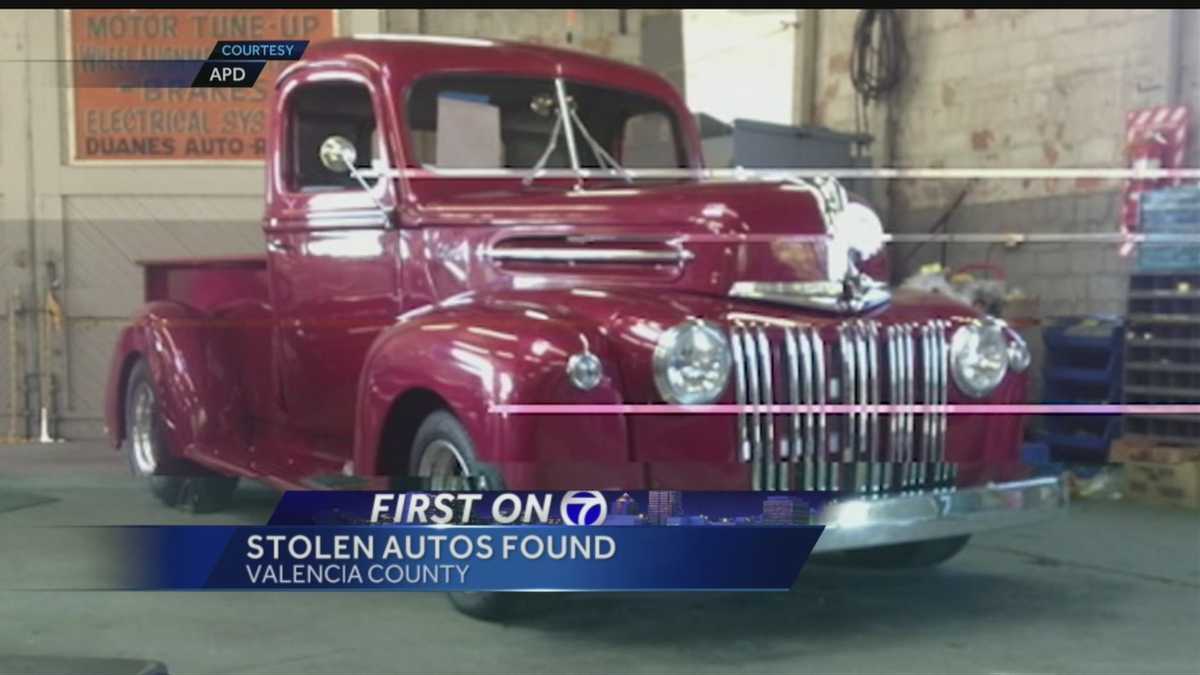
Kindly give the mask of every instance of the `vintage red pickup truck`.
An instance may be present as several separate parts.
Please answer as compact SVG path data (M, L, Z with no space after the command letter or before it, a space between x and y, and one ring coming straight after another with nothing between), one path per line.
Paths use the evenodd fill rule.
M381 488L416 478L438 489L554 489L827 490L839 494L816 518L828 527L817 548L884 564L933 563L955 554L975 530L1035 521L1062 510L1066 498L1058 478L1034 478L1017 462L1023 420L1004 414L948 414L946 404L1023 402L1030 354L1020 337L1002 322L941 296L889 289L881 226L873 211L832 179L714 180L703 174L699 133L681 98L665 80L643 69L564 50L463 38L367 36L318 44L279 76L269 108L263 257L145 262L145 305L118 337L106 400L110 437L163 500L210 510L227 501L237 477L256 478L290 490L360 483ZM583 414L527 413L519 405L588 405Z

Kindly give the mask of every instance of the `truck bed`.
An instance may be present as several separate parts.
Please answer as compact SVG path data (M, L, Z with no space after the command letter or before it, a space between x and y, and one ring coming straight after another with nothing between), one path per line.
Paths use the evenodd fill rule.
M144 269L144 293L146 301L172 301L181 303L205 312L210 312L222 307L247 301L264 303L268 302L267 267L265 256L232 256L228 257L155 259L137 261Z

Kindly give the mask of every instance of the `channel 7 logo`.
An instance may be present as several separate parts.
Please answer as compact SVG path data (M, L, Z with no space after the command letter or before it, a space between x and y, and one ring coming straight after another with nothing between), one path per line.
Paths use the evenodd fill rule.
M603 494L597 491L569 491L564 494L560 506L560 512L562 520L565 524L575 526L594 526L601 525L606 521L608 507Z

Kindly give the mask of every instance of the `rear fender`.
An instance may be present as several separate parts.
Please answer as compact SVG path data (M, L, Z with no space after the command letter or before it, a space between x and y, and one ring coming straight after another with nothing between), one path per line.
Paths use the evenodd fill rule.
M247 420L251 411L246 407L241 379L230 356L230 332L201 312L176 302L163 301L146 304L119 336L111 367L106 397L106 418L110 440L117 447L125 439L124 400L129 373L138 358L146 359L157 394L170 449L180 457L195 448L228 448L245 447L249 440Z
M382 333L369 350L360 381L354 459L359 475L381 475L386 452L408 452L408 448L381 448L388 417L394 402L409 392L422 391L438 396L469 431L481 461L507 465L506 473L528 471L547 462L628 463L630 457L625 417L618 415L571 416L503 414L492 411L494 405L530 403L621 403L618 368L602 335L592 326L566 318L520 314L471 305L429 310L402 320ZM585 393L571 384L566 373L567 359L586 348L603 363L604 377L599 386Z

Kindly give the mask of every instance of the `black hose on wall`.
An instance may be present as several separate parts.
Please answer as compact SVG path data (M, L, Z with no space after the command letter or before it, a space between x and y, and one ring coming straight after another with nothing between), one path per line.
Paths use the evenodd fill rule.
M860 11L855 24L851 54L850 71L851 80L857 95L856 126L861 134L869 131L867 109L871 102L886 98L898 85L903 77L906 63L902 28L898 11L893 9L869 9Z

